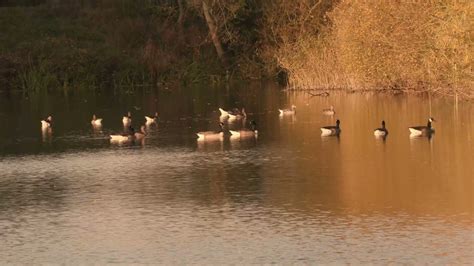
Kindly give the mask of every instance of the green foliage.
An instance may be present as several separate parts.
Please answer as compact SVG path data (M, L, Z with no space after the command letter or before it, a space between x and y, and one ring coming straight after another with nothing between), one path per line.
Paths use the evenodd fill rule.
M23 72L19 74L18 81L19 81L19 85L23 92L37 92L48 91L49 88L60 87L55 76L47 70L47 67L42 62L36 65L32 65L27 69Z
M83 90L113 88L127 88L150 84L149 74L141 61L141 44L137 43L144 39L140 33L140 25L135 25L127 20L122 20L123 26L113 30L112 21L107 24L101 24L97 26L94 12L84 13L84 17L72 18L56 15L55 9L47 6L41 6L32 8L24 8L16 7L0 9L0 29L7 34L0 36L0 51L15 60L17 69L17 86L23 90L34 91L47 91L77 89Z

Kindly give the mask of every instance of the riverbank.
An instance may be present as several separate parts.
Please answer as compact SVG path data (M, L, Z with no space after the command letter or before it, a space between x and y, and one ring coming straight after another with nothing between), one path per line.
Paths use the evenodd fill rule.
M388 90L410 92L431 92L435 94L474 99L474 81L472 69L472 58L473 54L472 37L473 21L468 19L474 15L474 4L470 1L416 2L410 1L363 1L359 2L347 1L340 1L333 9L326 13L329 24L316 34L307 34L280 46L279 62L288 71L290 84L293 88L306 89L316 88L358 90Z
M196 83L211 82L217 83L224 79L226 73L208 42L204 41L206 34L205 27L186 26L183 40L177 35L177 27L166 21L170 16L165 9L153 12L146 7L130 1L121 1L116 4L105 1L94 5L67 3L55 5L46 3L30 6L16 6L0 7L0 81L1 89L19 90L27 92L54 91L98 91L109 90L132 91L141 87L174 87ZM188 43L200 43L196 47L184 46Z
M20 2L8 1L0 4L0 50L0 90L13 89L28 92L51 91L100 91L109 90L131 92L140 87L174 88L205 84L218 86L231 80L249 80L268 79L275 80L291 89L314 89L360 91L429 92L437 95L456 96L465 99L474 99L474 79L472 69L472 36L474 8L472 1L415 2L406 1L392 2L366 1L360 2L324 0L315 2L309 0L287 1L280 0L268 2L255 0L237 1L165 1L131 0L61 1L41 0L33 1L25 0Z

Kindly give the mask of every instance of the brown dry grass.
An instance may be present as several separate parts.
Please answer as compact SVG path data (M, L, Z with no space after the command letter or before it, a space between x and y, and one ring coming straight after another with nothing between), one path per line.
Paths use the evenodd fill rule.
M446 94L457 94L474 98L474 79L472 69L474 26L474 1L409 1L405 0L393 1L380 1L376 0L354 1L342 0L329 14L330 23L323 34L303 35L294 42L284 42L279 46L278 63L288 71L291 85L295 87L312 88L389 89L429 91Z

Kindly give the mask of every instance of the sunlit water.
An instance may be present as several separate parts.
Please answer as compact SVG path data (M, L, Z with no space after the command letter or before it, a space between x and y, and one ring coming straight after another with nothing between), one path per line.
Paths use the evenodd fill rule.
M473 183L474 177L474 106L463 102L456 109L452 100L410 96L332 93L329 97L312 97L303 93L289 94L268 86L253 88L238 88L173 92L147 92L120 96L102 95L36 96L22 97L0 95L0 263L116 263L229 264L268 263L441 264L460 264L474 261ZM194 135L197 131L217 129L219 107L246 107L250 119L258 121L259 139L232 140L198 143ZM131 110L134 128L144 122L143 116L159 111L160 119L157 126L152 126L145 141L117 145L108 141L107 134L122 131L121 116ZM409 138L408 126L425 124L430 115L436 118L436 134L431 138ZM340 137L321 137L319 127L333 124L340 118L342 131ZM52 135L42 136L39 120L50 113L55 117ZM384 118L390 133L385 141L374 137L372 132ZM277 108L297 105L297 115L279 118ZM101 131L91 130L90 119L93 112L105 120ZM334 104L335 117L323 116L321 110ZM230 128L241 128L241 123L233 123Z

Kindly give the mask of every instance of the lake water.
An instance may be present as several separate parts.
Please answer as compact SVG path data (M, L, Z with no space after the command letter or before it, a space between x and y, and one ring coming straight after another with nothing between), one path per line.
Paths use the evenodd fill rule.
M337 263L372 264L465 264L474 262L474 214L473 210L474 170L474 104L461 102L456 109L453 100L404 95L331 93L330 97L312 97L308 94L283 92L267 84L258 84L249 88L201 89L158 93L153 90L121 95L72 95L64 96L30 95L26 98L0 93L0 263L37 264L51 263L84 264L122 263L187 264L267 264L271 263L292 264ZM258 122L259 139L229 140L197 143L195 132L218 129L218 108L245 107L250 118ZM133 125L137 129L144 120L143 116L159 112L159 125L151 127L145 141L120 144L109 143L108 133L122 130L121 118L129 109L132 113ZM430 137L409 138L408 126L425 125L430 115L435 118L436 135ZM334 124L337 118L341 120L342 131L339 137L321 137L320 127ZM51 112L54 120L52 135L42 136L39 121ZM385 140L374 138L373 129L379 126L383 118L390 133ZM277 108L297 105L296 115L279 118ZM89 122L93 113L104 118L102 130L93 130ZM321 115L321 110L333 104L337 114L333 117ZM240 123L233 123L230 128L241 128Z

